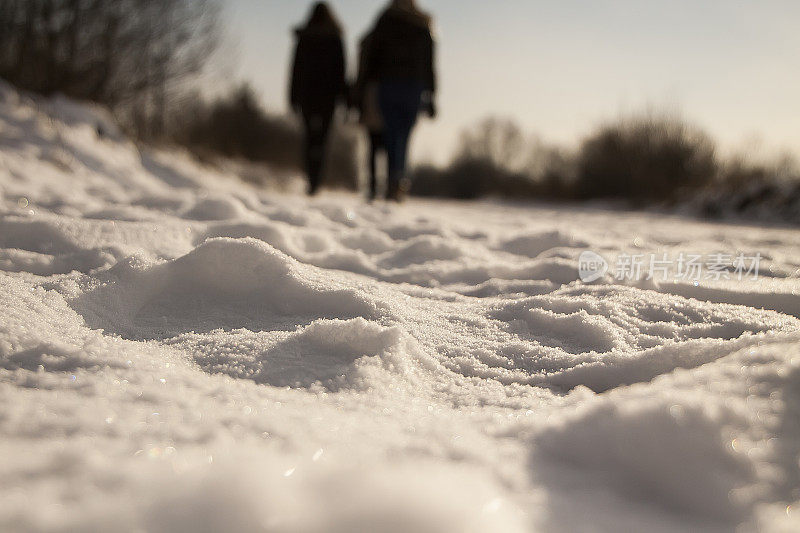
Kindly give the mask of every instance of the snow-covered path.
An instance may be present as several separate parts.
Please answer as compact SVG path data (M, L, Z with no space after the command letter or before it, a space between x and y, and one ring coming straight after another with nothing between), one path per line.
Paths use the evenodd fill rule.
M661 215L580 209L412 201L400 206L366 205L353 196L332 195L313 200L257 190L174 153L141 153L120 135L101 112L63 100L31 101L3 85L0 98L0 531L265 531L298 532L402 531L441 532L732 530L795 531L800 523L800 230L695 222ZM579 280L579 256L590 249L617 266L632 258L698 256L760 257L758 281L728 269L719 278L615 279L612 270L591 285Z

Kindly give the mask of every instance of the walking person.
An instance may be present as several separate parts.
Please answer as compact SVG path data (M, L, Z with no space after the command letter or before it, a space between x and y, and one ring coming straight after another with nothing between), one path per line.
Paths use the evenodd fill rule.
M357 80L353 87L352 101L353 105L359 112L359 120L368 132L368 149L369 185L368 197L370 201L375 200L377 193L377 161L379 153L385 151L384 132L384 124L379 107L377 82L367 79L367 63L374 32L370 32L360 41L359 56L359 66Z
M436 80L434 68L434 43L431 27L431 18L417 8L414 0L393 0L381 15L371 35L367 53L365 80L377 83L378 100L384 127L384 138L388 161L388 176L387 199L401 201L404 188L409 139L421 109L425 109L431 118L435 117L435 102Z
M343 40L343 32L330 7L326 2L318 2L313 7L307 23L296 30L297 42L293 61L290 94L291 108L302 117L305 136L305 166L308 179L308 193L313 196L318 191L322 175L326 144L337 103L345 97L346 89L345 73L346 67Z

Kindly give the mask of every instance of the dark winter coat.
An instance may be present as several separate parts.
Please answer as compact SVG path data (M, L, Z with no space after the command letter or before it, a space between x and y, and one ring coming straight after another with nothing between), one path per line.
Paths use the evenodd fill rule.
M367 79L367 66L373 34L369 33L362 40L359 47L359 60L358 75L355 83L352 88L351 99L351 105L359 110L360 122L371 132L379 132L383 130L383 121L380 113L378 99L378 89L376 81Z
M293 109L297 109L307 114L320 112L325 113L332 111L339 99L345 96L346 90L344 45L341 34L336 27L321 26L323 27L307 27L296 31L297 41L292 71L290 94L290 102Z
M436 78L434 68L434 40L432 35L430 18L423 13L410 11L394 7L390 7L381 15L371 36L365 76L368 81L417 81L423 84L423 90L436 92Z

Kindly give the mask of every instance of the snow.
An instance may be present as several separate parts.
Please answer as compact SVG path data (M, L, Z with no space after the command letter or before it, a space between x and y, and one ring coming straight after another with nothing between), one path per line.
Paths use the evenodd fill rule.
M452 532L764 530L797 531L800 521L800 230L705 223L668 216L591 208L415 201L403 205L365 204L353 196L328 194L312 199L253 188L223 171L203 167L181 152L143 150L124 138L103 110L61 99L37 100L0 87L0 480L0 531L109 531ZM579 280L578 257L588 249L610 259L631 253L761 253L760 280L618 281L608 274L590 285Z

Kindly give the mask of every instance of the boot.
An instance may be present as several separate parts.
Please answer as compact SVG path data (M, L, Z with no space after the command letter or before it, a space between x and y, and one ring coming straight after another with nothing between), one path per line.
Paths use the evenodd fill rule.
M395 180L391 180L388 184L386 195L387 201L402 202L402 192L400 186L399 181Z

